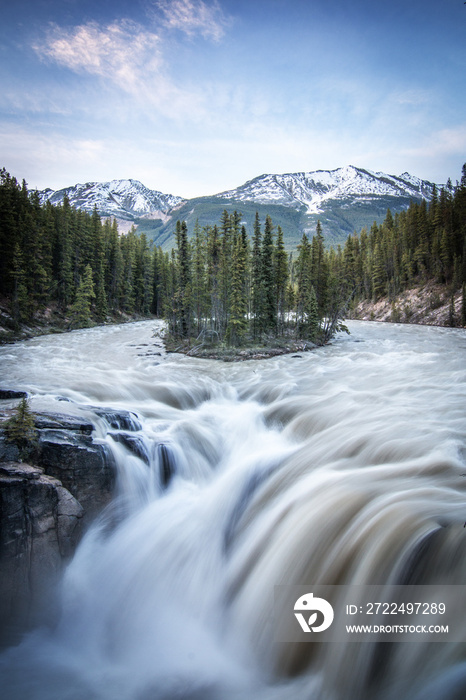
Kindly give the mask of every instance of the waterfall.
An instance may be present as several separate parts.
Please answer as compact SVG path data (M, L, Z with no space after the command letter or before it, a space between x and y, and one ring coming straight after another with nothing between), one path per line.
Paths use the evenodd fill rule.
M119 473L114 501L89 528L66 571L60 589L60 618L27 634L21 643L0 655L0 681L4 700L166 700L170 699L235 700L455 700L466 693L464 634L445 642L304 644L274 640L274 591L276 586L326 585L466 585L466 412L466 335L459 330L350 322L351 334L311 353L231 364L172 355L153 356L139 349L161 344L153 335L154 321L41 338L0 349L0 356L11 383L32 393L32 408L52 410L65 397L67 409L93 421L96 437L107 442Z

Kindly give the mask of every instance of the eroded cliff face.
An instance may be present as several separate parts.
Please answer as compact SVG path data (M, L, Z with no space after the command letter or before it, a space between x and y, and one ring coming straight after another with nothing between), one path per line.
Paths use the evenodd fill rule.
M9 641L16 633L37 618L40 605L46 605L52 600L53 592L64 562L73 551L80 536L84 511L79 502L64 488L59 480L44 474L44 470L38 467L16 462L5 462L0 465L0 641Z
M0 644L12 644L26 628L40 620L43 612L53 610L57 583L64 566L73 553L86 527L111 500L115 482L115 471L112 458L105 444L95 441L91 435L94 427L91 423L84 423L75 417L61 414L43 414L34 416L37 432L37 444L26 460L32 464L21 462L22 454L15 444L7 441L0 425ZM4 418L8 417L8 411L3 413Z

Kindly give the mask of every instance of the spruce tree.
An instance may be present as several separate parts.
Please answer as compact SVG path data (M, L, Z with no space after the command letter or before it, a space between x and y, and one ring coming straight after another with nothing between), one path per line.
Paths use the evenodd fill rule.
M286 298L286 291L288 279L288 257L286 253L284 245L283 232L279 225L277 228L277 240L274 255L274 270L275 292L276 315L277 323L276 335L283 335L285 326Z
M271 218L267 215L265 220L264 233L262 244L261 261L262 288L263 298L261 313L261 330L265 332L276 331L277 316L276 295L276 290L274 276L274 252L273 227Z
M88 327L92 324L91 307L92 300L95 298L92 269L89 263L85 269L84 274L80 281L76 294L76 299L70 309L71 323L71 328L83 328Z
M13 318L17 327L23 322L29 319L30 315L29 298L23 265L23 257L19 243L16 243L15 246L13 260L13 275L14 283L12 299L12 306Z
M230 312L227 330L227 340L232 345L239 345L243 339L247 324L246 316L247 310L247 300L245 294L246 262L246 251L242 236L235 232L233 235L233 250L231 272L231 295Z
M206 239L205 232L201 230L198 220L196 220L193 235L193 263L192 286L193 306L195 318L197 336L205 327L205 319L208 313L206 263Z
M324 239L319 219L316 226L316 234L313 236L311 246L311 273L312 283L314 287L317 298L319 310L319 314L323 316L326 307L327 295L327 288L328 272L325 254Z
M312 271L311 248L307 235L304 232L301 241L298 246L297 271L297 288L295 300L296 306L296 333L297 337L308 337L307 320L307 315L310 305L311 289L313 289L312 278Z
M183 338L189 338L192 333L192 298L191 275L191 264L186 221L182 222L178 221L176 227L176 238L177 248L176 252L178 273L177 278L177 284L175 292L176 305L179 310L177 329L176 334Z
M20 449L20 460L28 458L37 445L37 434L35 428L34 417L30 409L28 399L24 397L21 400L14 415L5 422L3 427L7 441L12 442Z
M258 212L256 212L254 226L254 230L252 248L251 273L251 312L253 328L253 337L255 340L261 336L262 325L261 321L263 313L263 285L262 262L262 237L260 221Z

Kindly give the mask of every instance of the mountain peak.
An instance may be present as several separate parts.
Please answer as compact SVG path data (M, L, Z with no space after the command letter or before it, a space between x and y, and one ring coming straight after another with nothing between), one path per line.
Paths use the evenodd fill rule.
M93 211L95 206L101 216L108 216L130 220L141 217L158 218L164 219L173 208L185 201L183 198L149 189L139 181L134 179L125 179L103 182L93 182L81 183L55 191L48 189L39 192L39 196L42 202L49 201L53 204L61 204L66 194L71 205L89 212Z
M349 165L336 169L260 176L235 189L217 194L221 198L255 202L260 204L271 202L284 206L304 208L308 214L317 214L323 212L328 202L335 200L387 197L422 198L431 199L433 186L432 184L405 173L400 176L394 176Z
M349 234L384 220L388 207L395 213L407 209L411 201L431 200L434 185L405 172L398 176L377 172L351 165L331 170L320 170L280 174L263 174L248 181L239 187L215 195L190 200L148 189L139 180L129 179L79 184L54 192L49 189L39 193L42 202L47 200L59 205L67 194L72 206L92 212L95 206L102 217L111 217L137 223L138 231L144 232L157 244L167 248L173 245L173 232L178 218L186 221L192 231L197 220L202 227L218 223L224 209L241 211L246 225L252 230L256 211L263 220L268 213L276 224L282 227L290 247L298 243L304 232L312 236L319 218L327 241L334 245L343 243Z

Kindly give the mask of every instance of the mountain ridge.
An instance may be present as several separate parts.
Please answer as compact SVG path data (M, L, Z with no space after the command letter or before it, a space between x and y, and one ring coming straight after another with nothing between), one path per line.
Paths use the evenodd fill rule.
M331 170L304 171L295 173L265 174L255 177L236 188L208 196L189 199L149 189L138 180L130 179L78 184L55 191L49 189L38 191L41 202L50 201L54 204L61 204L66 194L71 205L91 212L95 206L103 218L113 217L136 225L139 232L143 232L158 245L168 249L173 243L173 232L177 218L186 220L191 231L197 219L202 226L217 224L223 210L232 211L236 209L242 212L244 223L251 228L256 210L263 221L268 213L276 224L282 225L289 248L294 247L304 233L313 234L318 218L322 224L325 236L331 245L342 243L349 234L384 218L389 207L393 213L407 209L411 201L430 200L435 187L442 187L405 172L398 176L370 170L350 165Z
M138 180L132 179L114 180L109 181L80 183L66 187L56 191L49 189L39 191L39 196L41 203L49 201L53 204L61 204L67 195L71 205L91 213L96 205L100 216L113 216L124 219L131 219L136 217L157 215L164 216L182 202L187 200L175 195L163 193L157 190L151 190Z
M256 201L263 204L267 196L261 193L268 187L268 199L276 198L277 202L287 206L291 200L300 202L307 207L309 213L320 213L319 204L326 199L339 198L350 195L368 196L369 195L431 197L434 184L406 173L395 176L349 165L339 169L279 174L265 174L248 181L240 187L220 193L215 196L226 199L231 198L247 201Z

